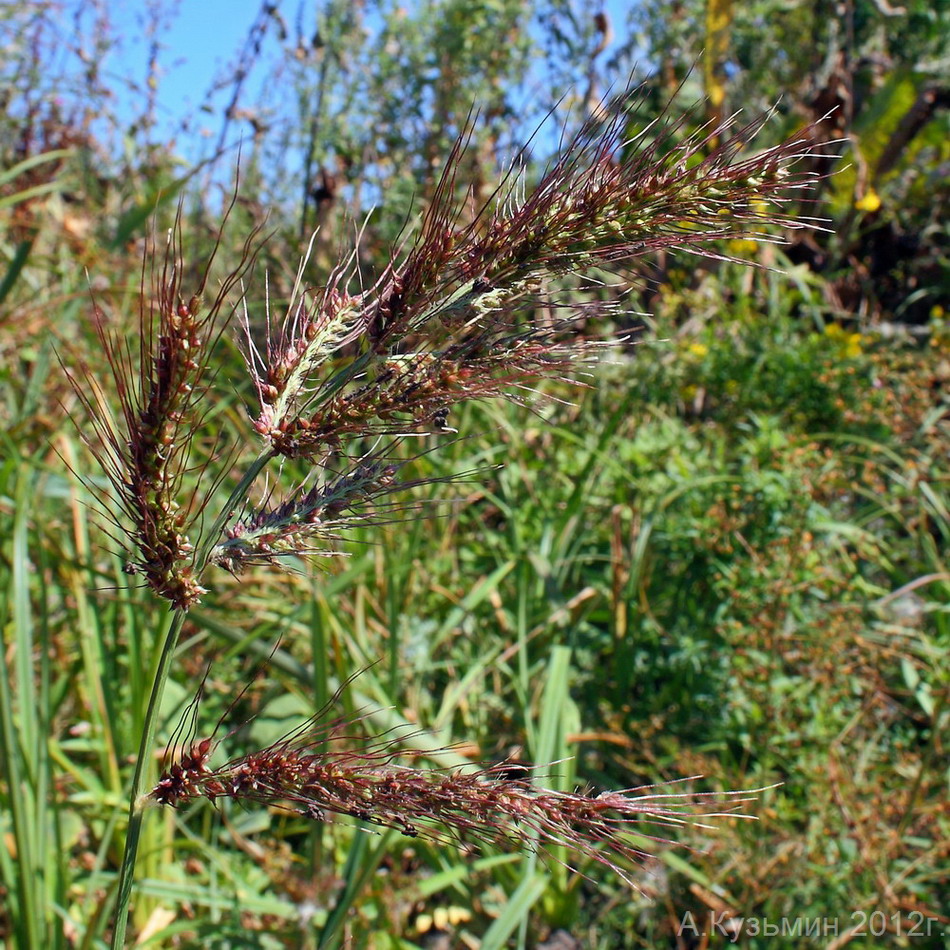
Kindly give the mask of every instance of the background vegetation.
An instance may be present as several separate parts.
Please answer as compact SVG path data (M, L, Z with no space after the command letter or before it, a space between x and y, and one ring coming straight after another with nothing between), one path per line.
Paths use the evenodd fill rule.
M501 403L469 408L454 423L465 436L418 461L421 475L478 474L421 492L418 517L351 537L333 571L224 578L191 616L168 696L166 736L214 658L199 731L209 732L243 682L253 686L228 717L229 747L275 737L323 704L339 682L371 663L344 699L378 731L407 722L431 731L433 745L468 744L451 755L549 762L552 786L621 788L703 774L709 789L784 784L760 798L758 823L729 823L636 871L639 894L597 865L576 876L556 862L486 850L480 854L257 810L163 810L146 823L134 920L140 946L627 947L724 945L738 933L745 946L802 946L801 934L757 935L737 920L826 922L814 939L826 946L941 946L950 930L947 732L950 683L950 419L948 63L950 10L944 1L661 2L614 17L586 3L455 0L407 5L326 1L300 10L263 5L235 62L208 100L206 152L183 163L155 115L163 13L152 18L155 57L139 90L118 87L110 72L107 8L25 2L0 9L3 112L0 116L0 438L0 612L4 641L0 682L0 932L9 947L98 947L107 939L131 768L166 609L127 576L84 482L101 478L80 437L82 413L59 362L105 371L91 321L92 296L114 326L134 328L145 237L170 225L179 198L195 270L208 256L235 173L235 141L243 135L239 203L225 231L220 267L234 268L247 233L263 223L269 235L246 286L251 313L262 314L266 272L273 306L289 294L304 235L321 226L308 278L317 286L372 208L358 241L361 267L369 278L428 201L440 166L475 102L479 115L459 183L487 196L511 152L553 108L555 127L534 137L529 157L540 167L611 85L642 79L643 124L671 102L686 134L708 118L777 106L762 146L816 120L837 161L820 194L831 228L797 233L793 244L724 247L765 267L661 255L631 272L626 318L585 328L597 336L641 326L638 347L598 366L586 391L553 390L533 414ZM207 412L207 453L255 438L246 410L255 400L236 345L224 340L218 400ZM718 923L708 942L680 924L691 913L700 931ZM134 117L115 107L117 95L139 104Z

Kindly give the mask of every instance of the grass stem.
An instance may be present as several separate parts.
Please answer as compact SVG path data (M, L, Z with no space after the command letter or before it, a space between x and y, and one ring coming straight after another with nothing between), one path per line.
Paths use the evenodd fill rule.
M151 759L157 722L165 686L180 635L188 612L180 609L175 612L166 635L147 706L129 800L129 820L125 848L119 874L112 945L113 950L124 948L135 865L145 811L140 801L145 793L148 779L148 766Z

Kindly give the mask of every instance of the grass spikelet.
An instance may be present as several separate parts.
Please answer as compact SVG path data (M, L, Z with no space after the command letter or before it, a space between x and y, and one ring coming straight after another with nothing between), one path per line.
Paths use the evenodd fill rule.
M158 255L150 244L145 250L139 299L138 351L108 331L98 307L95 312L97 334L112 373L112 382L120 404L117 418L101 385L89 372L69 378L92 423L93 435L87 440L114 489L116 504L104 502L116 530L125 536L129 555L126 572L143 577L150 588L177 608L186 609L195 603L204 591L197 578L193 558L195 547L191 534L198 496L184 494L182 486L195 436L202 422L204 390L213 371L211 353L235 309L228 296L252 260L253 233L247 240L240 263L226 276L210 301L205 299L217 243L191 291L185 290L186 270L180 209L173 228L169 231L163 255Z

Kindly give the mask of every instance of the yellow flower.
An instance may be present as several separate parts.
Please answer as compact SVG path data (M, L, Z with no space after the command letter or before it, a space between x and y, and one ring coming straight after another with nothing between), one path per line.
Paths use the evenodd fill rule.
M849 333L839 325L831 323L825 326L824 334L835 347L843 358L855 358L861 355L864 339L860 333Z
M880 209L882 202L880 197L873 188L869 188L865 194L855 202L854 207L859 211L872 213Z
M688 347L688 352L699 359L705 358L709 351L708 345L698 342L693 342Z
M844 355L848 358L855 358L861 355L863 338L860 334L851 334L848 337L844 351Z
M729 251L733 256L741 258L748 257L755 253L759 246L758 242L750 239L736 239L729 241L728 246Z

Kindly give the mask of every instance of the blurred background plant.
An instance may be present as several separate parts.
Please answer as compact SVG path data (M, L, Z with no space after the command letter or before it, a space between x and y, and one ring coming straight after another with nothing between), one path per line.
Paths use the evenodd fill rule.
M359 264L368 281L381 271L393 244L430 203L441 162L475 105L481 115L456 185L488 198L513 148L553 109L554 125L532 138L528 168L539 169L613 85L644 80L635 134L668 107L684 135L741 107L751 117L778 105L756 144L767 148L817 119L841 169L822 185L830 228L796 232L790 245L724 243L723 257L752 258L761 268L661 254L636 262L629 294L605 282L595 293L624 309L598 335L641 327L635 352L597 366L589 392L559 390L533 415L508 404L464 407L453 424L469 437L414 462L421 478L502 466L474 482L419 488L419 505L435 517L355 532L337 571L316 578L251 571L191 612L170 683L160 735L168 736L213 656L201 727L209 731L279 635L283 644L230 717L248 724L230 742L265 744L323 705L340 682L382 656L345 701L369 710L372 728L425 727L439 746L463 739L474 758L555 762L549 785L618 788L702 773L712 789L786 783L763 799L755 826L735 823L638 873L639 895L597 865L577 877L556 863L485 849L478 857L395 835L367 836L346 820L319 825L253 808L170 812L144 829L135 922L139 946L693 946L701 941L676 929L683 919L838 920L838 945L941 946L950 923L950 821L946 764L950 583L948 473L948 46L950 6L944 1L661 2L622 10L580 2L325 3L241 8L248 35L198 111L171 131L159 108L172 8L141 6L147 53L135 84L116 75L114 55L127 37L106 3L19 3L0 8L0 337L3 437L0 455L0 610L4 639L0 700L0 932L9 947L101 946L108 937L130 776L165 612L121 570L76 473L95 469L67 414L79 409L57 360L104 370L89 293L113 326L133 330L145 240L171 225L178 199L196 278L217 232L241 142L241 185L211 284L233 269L254 226L273 231L257 260L275 306L290 296L304 236L321 226L307 279L318 285L360 224ZM221 437L252 442L254 394L235 344L194 463L215 465ZM251 312L262 312L263 280L248 285ZM768 946L801 946L801 934L771 935ZM875 912L873 933L848 932ZM709 944L729 942L726 923Z

